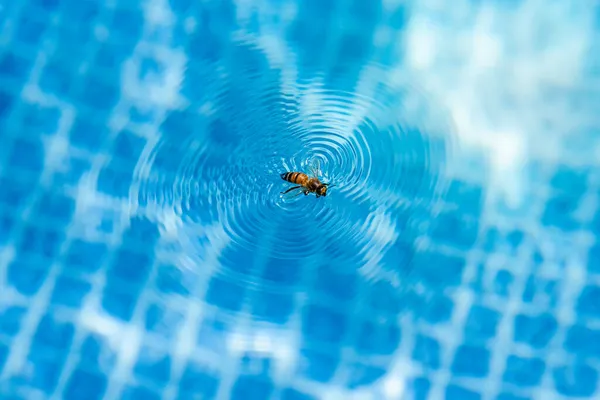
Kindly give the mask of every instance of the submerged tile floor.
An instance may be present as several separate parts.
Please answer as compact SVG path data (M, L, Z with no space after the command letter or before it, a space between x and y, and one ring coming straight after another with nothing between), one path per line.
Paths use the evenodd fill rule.
M430 7L422 4L360 1L253 2L166 0L103 2L92 0L31 0L0 5L0 184L0 394L7 399L340 399L553 399L597 397L600 350L600 263L598 195L600 172L597 166L598 128L591 104L598 99L590 50L567 43L588 43L598 36L587 6L540 5L532 1L484 8L467 2ZM360 68L372 60L422 83L436 100L448 104L464 159L448 166L450 181L441 203L414 216L411 226L385 247L385 264L410 265L410 273L376 270L377 280L350 267L326 266L314 270L307 261L261 257L227 240L218 221L206 226L196 239L204 264L196 264L177 235L183 224L172 210L153 209L135 196L141 169L139 161L163 134L173 137L207 124L212 84L205 78L234 75L248 65L284 88L290 79L307 80L319 68L331 88L349 92L366 90L370 76ZM237 51L232 39L243 37L257 44L252 50ZM548 33L553 45L529 41L536 29ZM174 174L179 159L153 160ZM219 131L213 139L227 149L226 132ZM413 290L404 293L397 286L410 278ZM230 276L246 277L252 285ZM229 272L217 273L217 264Z

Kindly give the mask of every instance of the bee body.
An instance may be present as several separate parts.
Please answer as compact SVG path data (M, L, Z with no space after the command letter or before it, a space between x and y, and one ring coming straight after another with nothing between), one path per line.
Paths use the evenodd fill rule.
M306 173L293 171L291 172L286 172L279 175L285 181L298 185L293 187L282 193L285 194L293 190L302 190L297 194L304 193L306 196L310 193L315 193L317 197L326 196L329 184L320 182L320 181L316 176L310 177Z

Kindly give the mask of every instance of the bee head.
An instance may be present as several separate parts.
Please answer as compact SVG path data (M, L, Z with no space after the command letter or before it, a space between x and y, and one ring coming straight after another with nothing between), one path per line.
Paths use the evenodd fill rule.
M326 185L322 185L317 189L316 194L320 196L326 196L327 194L327 187Z

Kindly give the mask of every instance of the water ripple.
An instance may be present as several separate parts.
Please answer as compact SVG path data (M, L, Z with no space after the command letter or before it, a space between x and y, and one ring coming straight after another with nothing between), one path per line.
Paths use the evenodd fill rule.
M280 259L300 259L316 253L324 254L330 264L350 263L360 267L375 243L377 232L369 227L376 219L372 216L375 210L384 212L395 218L410 219L437 202L444 182L443 173L452 129L441 108L433 105L418 85L396 79L382 67L373 65L363 69L358 88L354 92L331 89L325 76L315 73L313 79L293 82L284 80L282 71L254 63L251 57L233 55L238 62L233 70L217 65L194 65L187 71L186 87L196 86L204 105L197 110L176 112L163 126L161 139L141 162L139 184L133 200L139 204L150 204L175 211L194 234L202 231L202 227L218 222L223 225L228 241L257 255ZM288 171L310 172L310 166L318 160L321 169L321 180L335 184L326 197L317 199L313 195L288 198L279 194L291 185L281 180L280 173ZM232 53L258 51L248 44L240 43Z

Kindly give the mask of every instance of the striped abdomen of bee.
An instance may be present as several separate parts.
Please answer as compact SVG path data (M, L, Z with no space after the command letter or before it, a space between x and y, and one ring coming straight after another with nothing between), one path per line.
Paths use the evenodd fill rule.
M300 172L285 172L280 175L282 179L288 182L303 186L307 185L310 179L307 174Z

